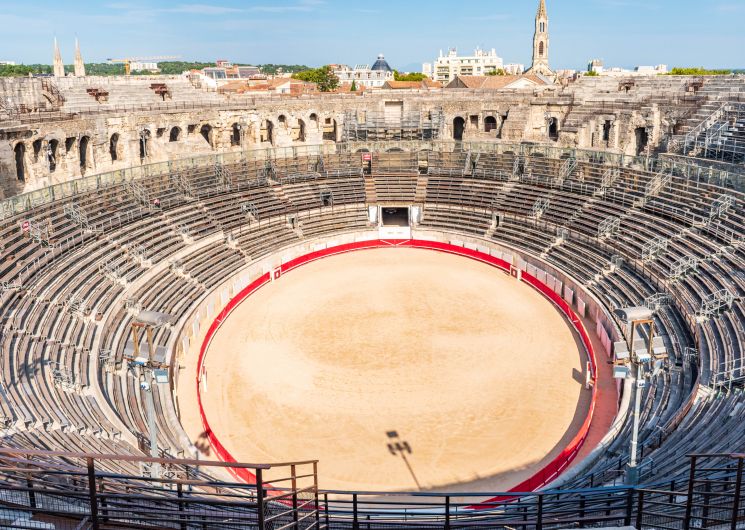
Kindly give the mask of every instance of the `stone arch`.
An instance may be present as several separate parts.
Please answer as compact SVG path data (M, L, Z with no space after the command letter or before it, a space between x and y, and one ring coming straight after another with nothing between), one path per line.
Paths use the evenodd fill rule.
M306 125L304 121L305 120L299 119L297 120L298 124L298 130L297 141L301 142L305 142L306 140Z
M649 135L648 131L646 127L638 127L635 129L636 151L636 155L638 156L643 154L647 148L649 141Z
M213 130L212 126L208 124L203 124L200 129L200 134L207 143L213 148Z
M151 136L151 133L149 129L143 129L139 135L139 153L140 159L144 159L148 156L149 140Z
M456 116L453 121L453 139L456 141L462 141L463 139L465 128L465 119L459 116Z
M38 163L38 159L41 152L42 144L42 140L43 139L39 138L35 140L34 140L32 144L33 154L35 164L37 161Z
M230 142L232 147L241 146L242 144L242 125L238 123L233 123L231 127L231 131Z
M287 125L287 117L283 114L282 114L278 116L278 124L282 127L286 127Z
M25 155L26 153L26 148L25 143L19 141L14 147L14 154L16 170L16 177L18 182L25 183L27 175Z
M318 122L319 124L318 115L315 113L311 113L309 117L309 119L311 126L317 130L318 128Z
M548 138L551 140L556 141L559 139L559 135L558 120L554 117L550 117L548 123Z
M46 155L50 172L54 172L56 170L58 149L59 149L59 139L53 138L48 141Z
M486 116L484 120L484 130L488 133L497 129L497 119L493 116Z
M545 45L543 41L540 41L539 46L539 57L543 57L545 52Z
M112 163L119 159L119 154L118 150L119 144L119 133L113 133L110 138L109 145L109 151Z
M79 163L82 174L92 165L92 151L90 143L90 137L86 135L81 137L78 144Z
M181 134L181 128L177 126L173 126L175 127L172 127L169 133L169 142L176 142L180 140Z

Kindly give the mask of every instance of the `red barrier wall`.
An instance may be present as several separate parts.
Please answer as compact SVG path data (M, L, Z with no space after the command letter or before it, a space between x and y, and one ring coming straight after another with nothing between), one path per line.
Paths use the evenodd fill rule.
M340 245L304 255L290 261L279 267L280 275L317 260L334 255L366 249L394 247L419 248L448 253L466 257L497 267L509 273L511 265L503 260L478 251L445 243L417 240L388 241L384 240L371 240ZM208 330L200 349L196 376L198 407L204 430L217 456L224 462L237 462L221 443L209 424L202 403L200 386L206 352L214 335L222 323L238 305L271 280L276 270L260 277L235 296L217 316ZM512 492L530 492L542 487L556 478L573 461L586 439L593 416L597 395L595 385L593 385L591 401L587 416L577 434L567 447L539 472L510 490ZM582 322L566 301L545 285L529 274L523 272L522 279L554 303L565 314L579 334L589 359L594 380L597 372L596 359L592 344ZM230 468L231 473L237 478L248 483L255 483L255 476L247 470L240 468ZM503 502L510 497L497 497L472 507L476 509L489 508L488 502Z

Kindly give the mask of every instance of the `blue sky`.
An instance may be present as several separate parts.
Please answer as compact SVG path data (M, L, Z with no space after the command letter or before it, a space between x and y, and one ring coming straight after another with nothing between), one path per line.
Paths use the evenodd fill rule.
M211 60L222 58L244 63L284 63L318 65L329 63L372 63L378 53L384 53L392 66L404 70L419 70L421 62L434 60L439 50L453 46L466 53L475 47L494 48L508 62L530 63L533 20L539 0L163 0L158 2L146 0L31 0L27 2L0 0L0 60L51 63L53 36L59 39L65 63L72 63L74 38L79 36L85 61L102 61L110 57L145 55L179 55L185 60ZM547 0L551 34L551 65L556 68L583 68L591 57L601 57L609 67L657 64L745 68L745 0Z

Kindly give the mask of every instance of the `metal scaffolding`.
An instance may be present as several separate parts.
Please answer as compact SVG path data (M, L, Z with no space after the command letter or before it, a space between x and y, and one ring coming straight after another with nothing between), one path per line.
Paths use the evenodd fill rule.
M529 214L530 218L536 219L536 220L540 219L543 214L547 211L550 206L550 199L546 198L542 198L535 201L531 213Z
M698 270L699 260L692 256L683 256L676 261L672 266L668 275L668 279L672 281L685 277L689 274L694 273Z
M598 238L601 239L612 236L619 232L621 222L620 218L613 216L609 216L599 223L598 228Z
M733 196L725 194L726 195L722 195L713 201L711 207L709 214L709 219L712 220L716 218L720 218L724 216L727 212L734 204L735 200Z
M641 257L644 262L652 261L667 251L669 244L669 240L662 237L657 237L646 243L642 246Z
M570 178L573 173L577 167L577 159L573 157L570 157L563 163L560 169L557 180L558 184L561 185L565 179Z
M345 113L343 133L344 142L407 140L436 140L441 139L445 126L445 119L443 109L439 108L430 112L412 111L393 114L379 111L369 111L361 112L349 110Z
M682 153L687 156L711 159L729 163L745 163L745 103L725 103L689 132L684 138Z
M723 311L731 308L734 302L735 298L734 294L727 289L722 289L705 297L702 301L701 306L697 315L699 320L706 321Z
M125 189L129 195L130 195L138 202L143 206L151 209L152 206L149 195L146 189L139 182L133 181L125 181Z

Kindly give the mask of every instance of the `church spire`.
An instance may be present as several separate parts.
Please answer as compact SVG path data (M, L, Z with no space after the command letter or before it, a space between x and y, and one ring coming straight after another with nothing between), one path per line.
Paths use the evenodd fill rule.
M78 39L76 37L75 41L75 45L76 51L75 51L74 74L77 77L85 77L86 73L85 72L85 66L82 57L81 53Z
M54 43L54 52L53 73L55 77L65 77L64 64L62 60L61 54L56 37L55 36Z
M552 76L553 74L549 66L549 32L548 25L549 21L546 6L545 0L540 0L535 20L535 30L533 48L533 58L531 68L525 73L538 74L545 76Z
M547 12L546 7L545 0L540 0L539 9L538 7L537 17L543 17L547 18Z

